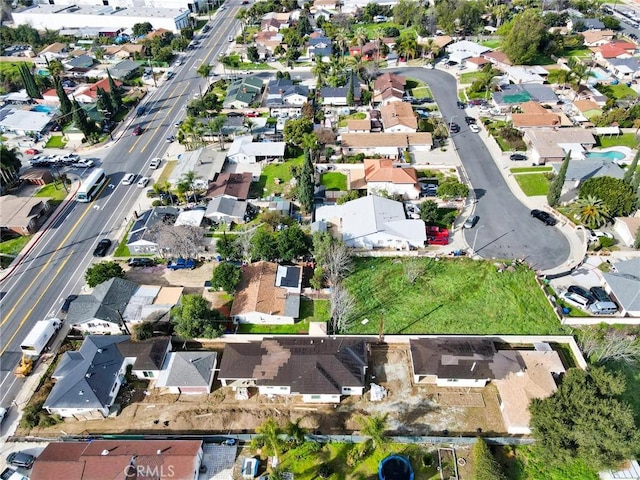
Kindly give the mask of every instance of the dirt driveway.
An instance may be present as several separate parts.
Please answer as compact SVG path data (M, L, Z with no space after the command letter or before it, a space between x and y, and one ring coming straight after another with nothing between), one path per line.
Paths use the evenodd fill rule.
M370 364L371 381L383 386L389 391L387 397L378 403L370 401L368 391L362 398L348 397L339 406L304 404L299 397L269 397L253 394L248 400L237 400L232 389L222 388L217 380L210 395L163 395L144 381L123 387L119 400L125 405L119 415L103 420L79 421L72 420L49 428L30 431L32 435L59 435L62 430L70 435L86 435L104 433L239 433L252 432L272 415L282 422L300 420L303 427L326 434L357 431L360 427L356 418L373 414L389 414L388 422L389 430L398 434L439 435L444 431L475 434L478 428L487 433L505 431L499 408L496 390L491 386L481 389L454 389L431 386L414 386L411 381L408 346L373 347ZM219 341L206 347L222 354L223 344Z

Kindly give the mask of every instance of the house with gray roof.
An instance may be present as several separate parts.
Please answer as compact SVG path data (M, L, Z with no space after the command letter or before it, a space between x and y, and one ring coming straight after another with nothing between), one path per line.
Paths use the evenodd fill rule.
M607 176L620 179L624 178L624 170L617 164L607 159L594 157L595 158L586 158L582 160L576 159L569 162L562 191L561 201L571 201L577 196L579 188L583 182L591 178ZM551 163L555 175L559 173L562 163Z
M212 199L208 204L205 213L205 217L211 221L217 223L222 223L229 224L234 223L238 224L245 223L245 217L247 210L247 203L245 200L241 200L229 195L223 195Z
M640 76L640 62L635 56L630 58L616 58L608 59L607 62L609 68L617 78L622 81L632 81Z
M367 341L359 338L341 337L277 337L242 343L226 343L222 357L218 377L224 387L230 387L234 390L257 386L259 394L288 396L299 395L304 403L339 403L343 396L360 395L364 393L366 372L368 363L368 348Z
M604 23L600 20L596 18L576 17L571 17L567 24L567 28L571 31L579 31L577 32L588 30L603 30L605 27Z
M252 164L263 161L274 161L283 160L285 152L286 142L274 142L268 141L258 142L254 142L252 134L251 135L236 136L230 146L227 154L227 158L230 162L237 163L247 163Z
M98 335L119 335L124 331L122 314L131 298L138 288L137 284L121 278L112 278L94 287L92 294L80 295L70 305L66 321L73 328L87 334Z
M113 78L123 80L136 76L142 69L141 65L139 62L128 59L119 62L109 69L110 74Z
M348 106L347 98L349 90L349 86L344 86L342 87L322 87L320 91L320 97L321 95L323 105L340 106ZM361 91L359 86L354 86L354 101L357 105L360 101Z
M253 76L247 76L231 83L227 90L227 95L223 103L223 108L237 108L239 109L248 107L255 102L259 101L263 86L263 82L259 77Z
M312 59L316 58L314 57L329 58L333 53L333 43L331 39L322 35L317 37L312 37L308 39L307 56Z
M283 113L290 115L300 115L302 105L308 101L309 93L309 89L307 86L294 84L292 80L283 78L270 81L268 85L268 92L266 101L266 105L269 109L272 116L277 116Z
M523 83L521 84L514 84L504 85L500 87L500 91L494 92L492 98L495 105L499 107L509 107L514 105L528 102L532 100L542 104L556 105L559 99L552 89L549 86L538 83Z
M79 420L103 418L108 416L123 382L128 367L141 372L146 372L149 376L143 378L152 378L158 374L171 344L167 337L140 342L131 342L129 336L121 335L90 335L85 338L79 350L65 352L52 376L56 382L44 403L43 408L52 414L57 414L64 418L74 418Z
M83 73L89 71L93 65L96 59L88 55L84 54L76 57L72 57L64 60L63 63L66 70L72 72L76 72Z
M143 212L137 217L136 221L130 231L127 241L127 246L132 254L141 254L154 253L158 252L158 245L153 237L153 227L160 223L174 224L179 212L177 208L165 206L151 208Z
M614 263L610 272L602 274L605 282L605 288L620 307L623 316L640 317L640 258L634 258L629 260Z
M348 247L373 249L378 248L390 248L398 250L405 250L424 247L427 240L425 225L422 220L407 219L403 203L374 195L367 196L347 202L342 205L327 205L316 208L315 220L323 220L340 229L343 240Z
M217 356L216 352L206 351L185 351L181 352L173 352L166 356L165 362L159 377L155 384L156 388L165 389L166 393L177 394L207 394L211 392L212 386L214 380L217 363Z

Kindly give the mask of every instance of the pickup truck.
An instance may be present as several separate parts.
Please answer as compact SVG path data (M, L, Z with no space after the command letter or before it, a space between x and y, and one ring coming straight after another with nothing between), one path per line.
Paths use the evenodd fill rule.
M188 269L193 270L195 267L195 260L191 259L186 259L180 258L170 262L167 266L168 269L173 270Z

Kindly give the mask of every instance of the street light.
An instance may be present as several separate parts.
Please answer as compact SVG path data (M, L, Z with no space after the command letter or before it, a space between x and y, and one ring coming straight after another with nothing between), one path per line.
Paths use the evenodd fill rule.
M475 249L477 239L480 229L484 227L484 225L480 225L476 230L474 237L474 240L472 245L472 249L471 256L475 255L476 252Z

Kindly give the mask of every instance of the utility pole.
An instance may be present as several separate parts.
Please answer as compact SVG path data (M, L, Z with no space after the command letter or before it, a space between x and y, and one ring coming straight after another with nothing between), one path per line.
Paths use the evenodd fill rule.
M379 345L383 343L384 331L384 320L385 310L381 308L381 315L379 324L378 339L378 343Z

